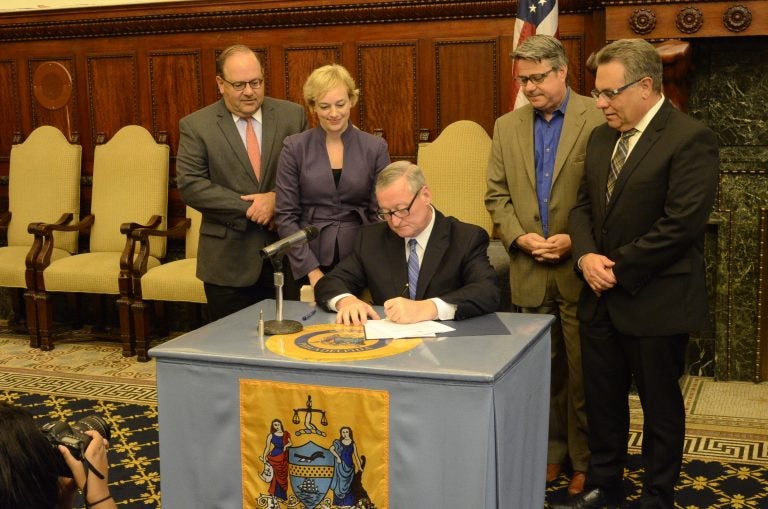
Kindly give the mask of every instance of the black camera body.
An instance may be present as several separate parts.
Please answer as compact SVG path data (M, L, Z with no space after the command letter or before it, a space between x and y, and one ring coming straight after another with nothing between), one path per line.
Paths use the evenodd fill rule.
M92 439L85 431L95 430L105 439L110 440L111 432L109 424L101 417L91 415L71 424L61 421L55 421L44 424L40 429L55 450L58 475L64 477L72 477L71 471L56 446L61 445L66 447L76 459L82 460L85 452Z

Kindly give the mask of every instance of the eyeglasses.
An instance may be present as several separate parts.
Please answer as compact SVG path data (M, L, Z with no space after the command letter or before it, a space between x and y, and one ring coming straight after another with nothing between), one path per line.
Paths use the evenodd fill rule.
M538 85L542 83L551 72L556 70L552 68L544 73L533 74L526 76L519 76L515 77L516 81L522 86L526 86L528 82L532 82L534 85Z
M646 77L644 76L630 83L628 83L619 88L615 89L607 89L601 90L595 89L591 91L592 97L597 100L602 96L608 101L610 101L625 90L633 85L638 83Z
M252 90L256 90L261 88L264 82L264 79L256 79L249 81L243 81L231 82L219 76L222 80L227 83L236 91L243 91L248 84Z
M424 186L421 186L417 191L408 206L404 208L393 210L386 212L381 210L377 211L376 215L381 221L386 221L393 217L403 218L408 216L412 207Z

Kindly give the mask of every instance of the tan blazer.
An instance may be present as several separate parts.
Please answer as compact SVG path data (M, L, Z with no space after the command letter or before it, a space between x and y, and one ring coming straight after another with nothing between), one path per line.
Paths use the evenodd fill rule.
M514 239L526 233L535 232L543 235L536 194L536 181L534 157L534 113L530 104L502 116L495 123L491 154L488 163L485 203L493 219L495 230L510 254L510 283L512 304L524 307L537 307L543 303L548 272L555 277L561 293L568 301L576 302L583 283L574 273L573 266L569 259L555 265L538 263L532 257L513 246ZM571 90L557 152L550 200L549 221L549 235L568 232L568 215L576 200L577 191L583 175L586 145L593 128L605 122L603 114L597 109L594 99L579 95Z

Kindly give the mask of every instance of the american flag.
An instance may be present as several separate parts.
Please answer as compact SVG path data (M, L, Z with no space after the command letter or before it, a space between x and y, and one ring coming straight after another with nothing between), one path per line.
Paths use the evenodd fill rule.
M557 0L518 0L518 8L513 39L513 51L527 38L535 34L551 35L559 38L558 15L558 9ZM518 73L516 61L513 66L511 97L512 110L524 105L528 102L523 94L520 86L516 79Z

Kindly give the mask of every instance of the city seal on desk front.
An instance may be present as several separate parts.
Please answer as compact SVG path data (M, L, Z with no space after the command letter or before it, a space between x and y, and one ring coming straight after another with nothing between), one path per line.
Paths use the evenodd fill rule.
M363 327L348 326L337 324L317 324L305 326L303 331L294 334L274 335L267 339L266 346L273 353L294 359L327 362L361 360L381 358L409 351L422 343L422 339L414 338L388 339L369 340L365 338Z
M240 380L240 419L244 509L382 509L388 507L389 435L389 395L388 391L255 380Z

